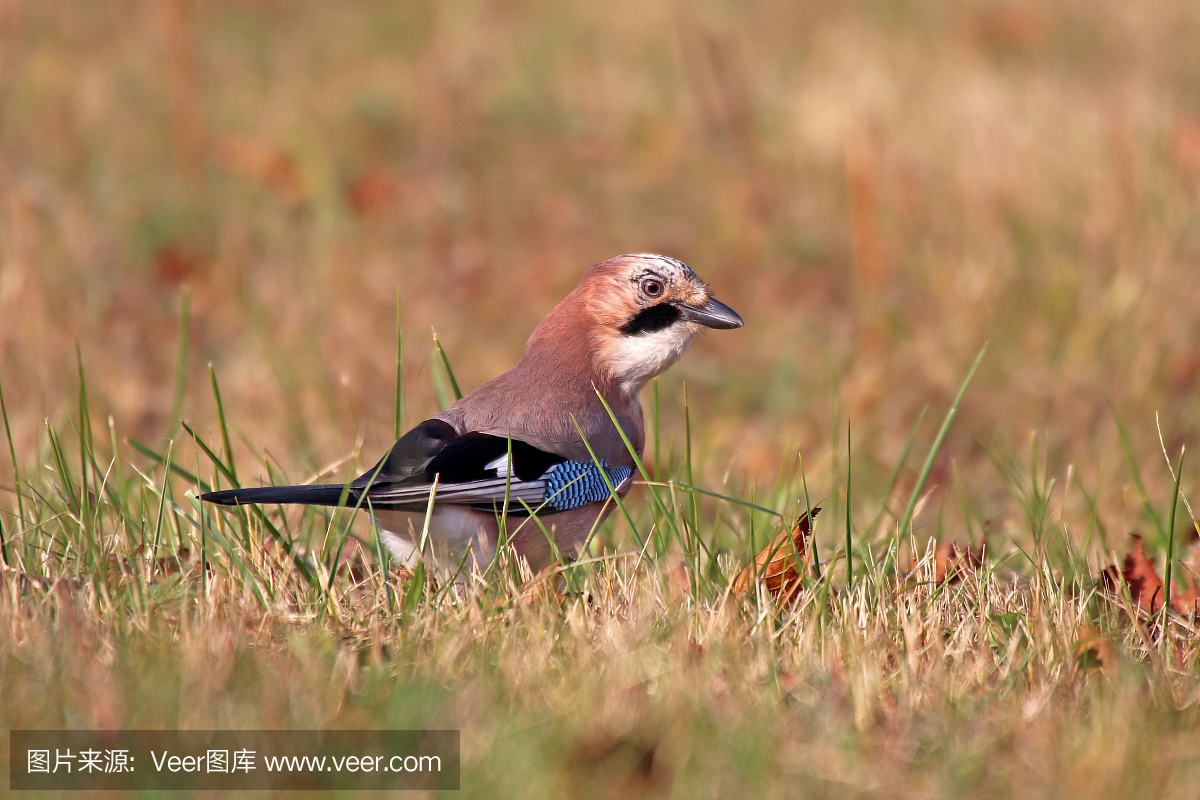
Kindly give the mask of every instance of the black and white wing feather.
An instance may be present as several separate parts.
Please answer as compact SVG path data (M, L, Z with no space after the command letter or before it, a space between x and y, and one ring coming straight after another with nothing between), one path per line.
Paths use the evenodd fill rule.
M435 504L446 504L500 511L507 499L508 514L524 515L527 507L542 514L552 514L609 498L611 486L620 491L633 476L629 467L571 461L519 440L474 432L459 435L451 425L435 419L422 423L399 440L384 459L350 484L266 487L229 490L204 494L201 499L223 505L294 503L331 506L344 505L396 510L424 511L433 492Z

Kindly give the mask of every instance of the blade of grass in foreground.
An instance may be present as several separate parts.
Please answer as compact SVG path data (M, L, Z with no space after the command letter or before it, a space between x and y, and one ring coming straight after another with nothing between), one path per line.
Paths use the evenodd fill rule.
M222 438L227 468L226 473L236 488L241 485L236 475L236 471L223 404L214 368L210 362L209 367L210 379L218 417L218 422Z
M199 525L201 540L201 566L202 596L207 599L208 595L208 578L207 574L208 566L208 556L207 515L202 508L198 508ZM196 465L196 473L200 474L199 448L193 448Z
M96 470L89 470L89 466L90 456L94 449L94 439L92 432L89 401L80 343L76 339L76 350L79 381L79 432L80 478L81 493L80 498L80 522L88 542L92 542L92 538L88 533L88 524L92 516L92 502L93 496L99 503L99 477ZM89 486L89 471L91 472L91 486Z
M321 589L320 580L296 550L292 541L282 535L276 526L272 524L260 506L256 505L238 506L247 509L256 517L273 538L282 546L304 578L316 589ZM185 423L180 422L185 430L214 465L218 471L232 481L234 488L241 488L239 484L231 471L191 427ZM250 553L248 522L244 516L239 515L243 523L246 549Z
M630 527L632 533L639 546L639 551L643 553L645 548L644 543L632 518L625 506L622 499L617 493L599 458L597 457L581 427L572 414L572 421L594 463L597 467L610 493L610 496L614 498L618 506ZM658 498L651 487L651 494Z
M1160 545L1166 545L1167 533L1160 518L1154 510L1142 481L1132 446L1127 433L1117 414L1116 410L1111 401L1106 399L1111 414L1117 429L1122 451L1125 457L1131 477L1142 499L1144 508L1154 525L1159 536Z
M180 295L179 338L176 359L176 365L173 400L170 421L170 433L168 438L174 437L183 414L183 405L185 396L190 338L190 306L191 296L190 289L185 287Z
M3 392L2 383L0 383L0 416L2 414L9 445L9 449L14 478L14 491L16 492L18 509L18 519L16 531L19 536L24 527L26 518L19 466Z
M433 342L446 378L447 378L456 401L462 399L462 393L443 347L437 335L435 330L433 333Z
M731 496L683 483L674 483L676 489L705 495L734 504L764 512L773 516L782 518L783 515L779 512L767 507ZM667 487L667 484L661 481L646 481L647 485Z
M3 520L3 515L0 513L0 561L5 567L9 566L9 562L7 550L7 544L5 536Z
M663 501L655 490L654 485L649 479L649 475L642 460L618 421L613 411L603 396L597 390L597 395L624 443L651 495L663 516L670 525L678 541L685 542L684 538L671 514ZM697 542L704 550L712 558L712 554L702 538L697 535ZM582 436L582 432L576 420L575 424Z
M910 453L918 429L929 406L927 406L922 408L914 424L909 432L899 457L894 465L886 483L887 487L883 495L884 499L878 512L866 530L868 536L872 542L876 536L884 515L888 514L898 521L894 511L889 510L888 502Z
M160 541L164 512L166 506L169 489L170 467L174 443L172 439L169 443L165 459L164 480L155 526L152 549L152 564L156 563Z
M885 558L889 561L894 558L904 532L910 523L915 509L930 473L936 456L940 449L956 414L962 399L973 377L987 350L986 343L978 354L946 415L912 491L908 504L897 528L893 546ZM885 569L892 565L885 563Z
M847 577L847 587L852 590L853 586L852 535L851 526L851 424L847 419L847 443L846 450L847 454L846 471L847 478L846 485L845 520L845 542Z
M61 490L65 493L64 499L69 510L73 513L78 513L80 505L74 480L71 476L66 463L66 459L59 438L55 433L47 420L45 424L49 443L55 460L55 470L62 482Z
M1175 526L1175 518L1177 510L1177 503L1180 492L1180 481L1182 473L1182 465L1185 453L1185 448L1181 448L1175 475L1174 489L1170 509L1170 516L1168 522L1167 548L1164 583L1164 608L1169 611L1171 596L1173 575L1172 575Z
M173 472L201 489L205 493L213 490L210 484L204 481L197 476L175 464L171 464L170 468ZM137 440L127 439L127 443L141 454L161 465L166 465L166 460L151 448Z
M402 399L403 377L402 365L403 361L403 341L401 323L401 295L398 289L397 294L397 307L396 319L397 331L397 345L394 415L394 439L399 439L402 434ZM388 598L391 603L390 584Z

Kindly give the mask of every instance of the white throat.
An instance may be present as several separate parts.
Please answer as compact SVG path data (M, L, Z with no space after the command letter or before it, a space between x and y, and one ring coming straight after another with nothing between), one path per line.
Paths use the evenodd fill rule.
M605 356L605 367L625 395L635 397L649 380L665 371L684 355L697 332L697 326L683 321L657 331L616 337Z

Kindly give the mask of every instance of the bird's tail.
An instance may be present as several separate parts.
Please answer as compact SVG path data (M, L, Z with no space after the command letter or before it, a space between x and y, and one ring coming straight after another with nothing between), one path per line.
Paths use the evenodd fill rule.
M352 488L348 490L344 484L274 486L226 490L201 494L201 500L222 505L271 504L295 504L329 506L337 506L343 503L353 506L358 502L358 490Z

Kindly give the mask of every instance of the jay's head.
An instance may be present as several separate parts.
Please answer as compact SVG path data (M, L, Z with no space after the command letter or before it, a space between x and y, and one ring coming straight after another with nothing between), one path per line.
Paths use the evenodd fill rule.
M560 309L583 315L585 331L595 367L601 375L628 396L635 396L647 381L665 371L683 355L697 333L703 328L728 329L741 327L744 323L738 314L712 296L707 285L685 264L673 258L649 254L633 254L615 257L592 267Z

